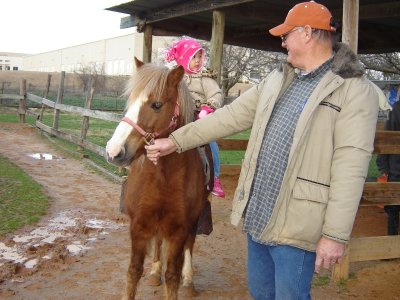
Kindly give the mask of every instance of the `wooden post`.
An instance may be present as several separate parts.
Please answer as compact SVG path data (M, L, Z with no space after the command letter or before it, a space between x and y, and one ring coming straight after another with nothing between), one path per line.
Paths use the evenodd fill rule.
M51 74L48 74L46 87L45 91L43 95L43 98L47 99L50 87L51 81ZM42 121L45 108L45 106L43 103L42 105L39 117L39 121Z
M18 112L19 114L19 123L25 123L26 105L26 80L24 79L23 78L20 82L20 96Z
M144 33L143 38L143 62L145 63L149 63L151 62L152 48L152 35L153 29L151 25L145 25Z
M223 53L224 30L225 28L225 16L224 12L218 11L213 11L213 15L212 34L210 44L211 42L210 59L210 68L218 72L217 82L220 84L221 82L221 69Z
M94 79L90 76L88 87L87 95L86 96L84 109L90 109L94 93ZM82 151L83 147L83 142L86 138L89 127L89 117L87 116L83 116L82 126L81 131L81 137L80 135L81 141L81 145L79 145L79 146Z
M343 42L349 45L353 52L357 54L358 48L358 35L359 13L359 0L343 0L343 21L342 42Z
M346 247L345 254L340 263L334 265L334 266L332 270L332 279L335 283L342 279L348 279L349 275L349 269L350 259L349 250L349 246L347 245Z
M56 101L56 105L62 103L63 95L64 91L64 87L65 71L62 71L60 75L60 79L57 97ZM54 112L53 127L55 130L58 130L60 110L56 108L55 108Z

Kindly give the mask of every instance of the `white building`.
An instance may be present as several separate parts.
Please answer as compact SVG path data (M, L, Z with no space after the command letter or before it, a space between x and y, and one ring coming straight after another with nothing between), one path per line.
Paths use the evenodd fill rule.
M29 54L18 53L0 52L0 71L11 71L9 70L17 71L22 69L23 62L23 58Z
M131 75L133 71L133 60L134 56L142 60L143 55L143 34L139 33L134 33L126 35L120 36L92 42L38 54L21 57L22 61L17 67L17 70L48 72L58 72L63 71L70 72L79 71L84 67L89 66L99 68L104 68L105 75ZM160 51L159 49L164 48L169 45L174 38L164 37L153 37L153 52L157 56Z

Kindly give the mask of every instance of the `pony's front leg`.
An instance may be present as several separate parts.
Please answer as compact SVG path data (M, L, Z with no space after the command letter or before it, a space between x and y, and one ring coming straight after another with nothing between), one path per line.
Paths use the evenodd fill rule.
M126 278L126 283L125 294L121 300L134 300L136 294L138 283L143 273L143 266L146 254L147 240L134 238L132 237L131 245L132 243L130 264L128 270Z
M167 267L165 274L166 300L177 300L178 292L184 258L183 248L184 249L185 238L181 236L177 235L174 238L168 241Z

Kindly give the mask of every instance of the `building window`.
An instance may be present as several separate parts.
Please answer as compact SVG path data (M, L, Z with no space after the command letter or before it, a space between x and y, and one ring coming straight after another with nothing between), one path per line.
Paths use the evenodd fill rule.
M6 70L10 70L10 66L6 66L5 69Z
M14 66L13 69L15 71L19 70L17 69L19 68Z

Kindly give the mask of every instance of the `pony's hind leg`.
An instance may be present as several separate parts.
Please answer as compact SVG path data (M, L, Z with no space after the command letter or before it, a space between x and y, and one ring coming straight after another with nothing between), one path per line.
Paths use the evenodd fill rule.
M143 273L143 266L145 258L146 253L147 241L145 240L132 239L131 245L132 244L130 264L128 270L126 278L126 283L125 294L121 300L131 300L135 299L136 292L139 281Z
M192 252L195 239L196 236L191 234L188 238L185 244L184 255L184 262L182 270L182 286L183 292L185 297L194 297L196 293L195 290L193 281L193 277L192 256Z
M158 236L154 238L154 239L153 260L151 268L150 275L148 279L148 284L151 286L157 286L161 285L161 278L162 268L161 255L162 237Z

